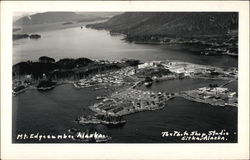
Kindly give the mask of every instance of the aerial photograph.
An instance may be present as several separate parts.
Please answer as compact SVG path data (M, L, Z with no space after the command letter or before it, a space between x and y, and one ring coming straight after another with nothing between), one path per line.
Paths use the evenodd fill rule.
M49 11L47 12L15 12L13 16L12 37L12 143L238 143L238 54L238 30L239 12L99 12Z

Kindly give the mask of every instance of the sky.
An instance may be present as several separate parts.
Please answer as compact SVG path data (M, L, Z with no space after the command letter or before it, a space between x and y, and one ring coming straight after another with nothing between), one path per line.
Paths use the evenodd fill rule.
M40 12L13 12L13 21L14 21L24 16L35 14Z

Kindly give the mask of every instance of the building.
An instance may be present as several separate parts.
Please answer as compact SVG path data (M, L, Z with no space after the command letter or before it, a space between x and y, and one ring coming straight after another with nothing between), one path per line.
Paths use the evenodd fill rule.
M142 64L138 65L138 69L148 68L152 68L157 67L161 64L161 61L153 61L149 62L146 62Z
M150 63L147 62L139 65L138 64L138 69L141 69L150 67Z

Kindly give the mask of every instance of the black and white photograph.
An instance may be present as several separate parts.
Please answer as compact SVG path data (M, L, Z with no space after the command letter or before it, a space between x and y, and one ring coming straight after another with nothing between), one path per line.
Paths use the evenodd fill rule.
M234 12L124 12L120 13L74 12L43 12L41 13L22 13L13 23L13 104L12 125L13 143L117 143L184 143L189 142L208 143L212 142L223 143L237 143L238 89L238 13Z
M227 11L164 11L106 10L102 11L72 10L65 9L59 11L41 10L16 10L12 12L11 41L11 71L11 122L11 144L79 144L83 145L94 144L146 144L228 144L237 145L240 139L239 126L240 113L237 109L241 107L239 89L239 57L246 53L242 53L240 47L240 12L231 10Z

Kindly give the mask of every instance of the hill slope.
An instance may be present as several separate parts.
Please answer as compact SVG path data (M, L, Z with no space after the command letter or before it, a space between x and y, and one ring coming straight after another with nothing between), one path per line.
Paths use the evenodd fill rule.
M132 35L161 35L184 36L203 35L226 34L229 30L238 30L238 14L235 12L188 12L131 12L127 12L120 15L115 16L106 22L97 24L93 24L86 26L98 29L107 29L113 32L117 32Z
M78 18L80 16L73 12L45 12L43 13L39 13L32 15L23 17L14 22L15 25L26 25L39 24L55 22L67 21Z
M28 25L41 24L59 22L66 22L71 21L84 22L98 20L107 19L108 16L106 15L110 15L111 16L116 14L114 13L107 14L103 13L87 12L77 12L79 13L71 12L46 12L42 13L39 13L28 16L28 15L18 19L14 22L14 25L19 26Z
M111 33L122 33L126 35L125 39L130 42L148 44L163 44L170 45L172 49L182 49L207 55L219 55L224 54L232 56L238 56L238 13L234 12L129 12L115 16L105 22L96 24L89 24L87 27L110 30Z

